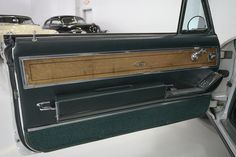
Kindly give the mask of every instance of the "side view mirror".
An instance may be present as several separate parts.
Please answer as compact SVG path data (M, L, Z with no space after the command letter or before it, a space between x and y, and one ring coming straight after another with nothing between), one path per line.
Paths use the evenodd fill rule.
M187 28L189 31L194 30L206 30L207 28L207 26L205 18L201 16L195 16L191 18L188 23Z

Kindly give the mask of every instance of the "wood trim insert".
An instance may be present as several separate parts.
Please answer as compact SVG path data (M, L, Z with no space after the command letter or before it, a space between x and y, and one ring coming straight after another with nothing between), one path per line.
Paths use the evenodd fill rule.
M155 73L160 71L181 69L190 68L199 68L209 66L217 66L217 58L210 60L208 59L210 53L216 54L217 50L216 48L208 48L206 53L201 55L198 60L194 62L191 60L191 56L195 49L173 50L145 51L124 53L125 52L117 53L107 53L105 54L93 53L86 55L60 56L56 57L48 57L32 58L22 59L25 85L28 86L36 86L52 84L57 84L69 82L75 82L109 78L126 76L138 74L151 73Z

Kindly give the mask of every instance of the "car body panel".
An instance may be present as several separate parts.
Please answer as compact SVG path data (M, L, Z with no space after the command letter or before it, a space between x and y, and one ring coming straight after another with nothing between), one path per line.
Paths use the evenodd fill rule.
M179 36L172 34L145 34L141 35L133 34L116 37L116 35L98 35L95 39L94 35L68 36L63 37L58 35L50 37L44 36L37 36L37 42L32 42L32 37L18 36L12 36L12 40L6 36L4 41L9 49L5 53L9 61L15 61L8 64L14 64L15 70L11 69L10 74L13 87L19 92L20 102L16 98L14 104L20 104L15 106L17 119L23 121L23 123L18 120L17 124L23 124L20 128L24 128L21 136L21 140L25 139L26 144L33 150L45 152L106 138L131 132L154 127L200 116L207 110L210 101L209 92L214 89L202 89L198 90L196 83L201 81L210 74L213 74L218 68L218 60L213 66L201 65L195 68L187 68L183 67L178 70L173 69L149 73L141 73L138 75L130 75L123 77L106 78L81 82L72 82L42 86L34 86L31 88L25 88L24 83L22 64L25 58L31 60L38 57L43 58L46 56L54 58L58 56L66 57L67 55L82 56L87 54L94 55L101 53L109 55L116 54L120 52L126 53L131 50L133 54L139 54L140 50L150 50L156 50L167 49L180 50L191 47L197 40L200 47L215 47L216 59L219 57L218 52L218 41L216 36L192 35L181 36L181 42L175 42L179 40ZM60 101L59 99L65 100L66 95L76 99L90 91L95 91L90 96L94 97L97 91L102 89L100 95L114 91L115 95L107 95L107 98L99 97L104 103L99 105L95 100L89 99L90 105L88 114L79 118L75 117L64 119L57 121L54 109L42 113L37 106L38 103L46 101ZM137 90L132 87L140 84L146 88L152 87L157 83L161 84L156 91L159 92L161 97L148 97L147 93L141 87L139 94L143 93L143 100L134 101L138 95L134 93ZM107 110L102 109L100 113L94 113L90 111L100 105L108 106L111 101L118 101L118 108L108 107L114 111L107 112ZM45 145L49 136L58 140L57 134L53 134L53 129L60 131L64 138L60 142L52 143ZM131 103L125 105L126 102L117 99L122 93L124 89L130 92ZM76 132L87 128L96 128L96 134L93 132L88 132L82 136L82 132L76 136ZM165 94L169 85L174 84L174 88L177 88L177 95L171 92L169 96ZM125 124L123 118L128 119L124 128L119 122ZM112 123L112 129L106 128L104 131L105 125L110 126ZM165 114L166 112L173 110L172 114ZM125 85L131 85L124 88L118 88ZM156 51L155 54L162 53L162 51ZM78 110L86 111L86 107ZM88 46L94 41L93 47ZM181 81L177 78L186 78ZM162 115L159 118L153 115ZM51 57L51 52L55 52ZM207 64L212 64L208 60ZM191 113L189 107L193 109ZM175 112L179 108L179 113ZM140 124L136 122L139 119ZM71 138L75 140L66 140ZM192 105L196 106L195 110ZM194 65L194 62L189 63ZM179 55L182 53L175 53ZM73 128L68 130L71 126ZM43 140L38 141L39 138Z
M235 41L236 37L232 37L232 38L228 40L221 45L221 62L220 69L224 69L224 70L228 71L228 75L223 79L221 85L214 91L213 96L213 101L216 105L212 106L208 112L208 116L217 130L222 139L227 147L229 151L232 156L236 156L236 151L235 147L236 143L235 138L236 133L235 130L235 125L230 121L232 121L234 117L230 117L233 115L231 115L235 107L235 90L236 86L235 73L236 52Z

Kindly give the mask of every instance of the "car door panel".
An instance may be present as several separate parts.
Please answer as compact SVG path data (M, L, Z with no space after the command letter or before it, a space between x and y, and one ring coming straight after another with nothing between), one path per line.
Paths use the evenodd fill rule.
M31 150L45 152L111 137L145 129L156 127L201 116L206 112L210 101L210 94L213 89L207 90L199 85L208 76L217 72L219 64L219 43L216 35L196 34L189 35L165 34L122 34L116 35L108 34L106 35L65 35L37 36L37 41L33 42L31 36L5 36L5 42L7 46L5 53L8 62L14 97L15 112L19 134L23 143ZM198 50L197 46L206 49L206 53L202 54L197 61L191 61L191 55ZM216 56L212 59L208 58L212 54ZM220 81L215 81L214 86L218 85Z
M166 102L152 102L144 103L142 107L136 108L132 108L128 110L118 111L114 113L99 115L93 117L81 119L77 121L72 121L67 124L63 124L55 126L43 127L28 130L26 135L27 139L27 144L32 148L38 151L46 152L72 146L116 136L133 132L169 124L180 121L201 116L205 113L208 108L210 98L210 94L202 94L194 97Z

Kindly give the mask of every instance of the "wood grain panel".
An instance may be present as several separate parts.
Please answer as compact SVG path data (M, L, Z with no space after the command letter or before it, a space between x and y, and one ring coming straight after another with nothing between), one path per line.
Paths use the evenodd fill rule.
M48 57L35 59L23 59L23 68L25 79L25 84L28 86L32 86L50 84L55 84L60 83L82 81L115 77L128 76L128 75L148 73L153 73L166 70L171 70L189 68L195 68L209 66L214 66L217 64L215 59L209 61L207 53L200 56L196 62L191 61L191 55L194 49L188 49L186 50L174 50L152 51L135 52L125 53L90 54L81 56ZM215 53L217 49L213 48L207 49L208 53Z

